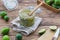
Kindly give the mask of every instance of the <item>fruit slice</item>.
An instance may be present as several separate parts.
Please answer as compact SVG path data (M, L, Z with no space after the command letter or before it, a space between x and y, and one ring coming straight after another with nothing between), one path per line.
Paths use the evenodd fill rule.
M1 33L4 35L7 35L8 34L10 29L6 27L7 28L3 28Z
M4 35L6 36L3 36L2 40L10 40L10 39L8 35Z
M57 26L50 26L49 28L53 31L55 31L57 28Z
M22 40L22 35L21 34L17 34L15 39L18 40Z
M41 35L45 33L46 31L46 29L42 29L38 32L39 34L40 35Z

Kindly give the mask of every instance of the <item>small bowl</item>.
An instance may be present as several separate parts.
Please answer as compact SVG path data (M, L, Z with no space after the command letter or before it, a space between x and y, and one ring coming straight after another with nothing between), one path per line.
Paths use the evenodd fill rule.
M60 9L57 9L45 3L44 0L37 0L37 4L41 4L39 3L44 2L42 6L54 12L59 13L60 11Z

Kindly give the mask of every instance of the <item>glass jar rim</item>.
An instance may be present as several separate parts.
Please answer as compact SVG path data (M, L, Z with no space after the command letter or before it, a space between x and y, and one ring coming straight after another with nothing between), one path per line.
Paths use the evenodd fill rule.
M24 9L19 10L19 14L20 18L22 16L20 15L23 10L28 10L33 11L27 8L22 8ZM25 17L23 18L30 18L35 16L35 14L34 12L31 16Z

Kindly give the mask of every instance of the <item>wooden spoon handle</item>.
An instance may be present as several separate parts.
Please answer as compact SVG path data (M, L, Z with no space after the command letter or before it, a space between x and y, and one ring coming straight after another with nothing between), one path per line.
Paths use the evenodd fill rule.
M29 13L29 17L30 16L40 7L43 3L42 1L39 5L34 8L34 10Z

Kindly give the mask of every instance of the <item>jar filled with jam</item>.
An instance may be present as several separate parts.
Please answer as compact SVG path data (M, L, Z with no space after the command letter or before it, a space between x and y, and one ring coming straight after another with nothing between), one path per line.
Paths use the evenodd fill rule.
M29 27L33 25L34 24L35 14L34 12L31 16L27 15L32 11L28 9L23 9L19 11L19 12L20 24L24 26L25 27Z

